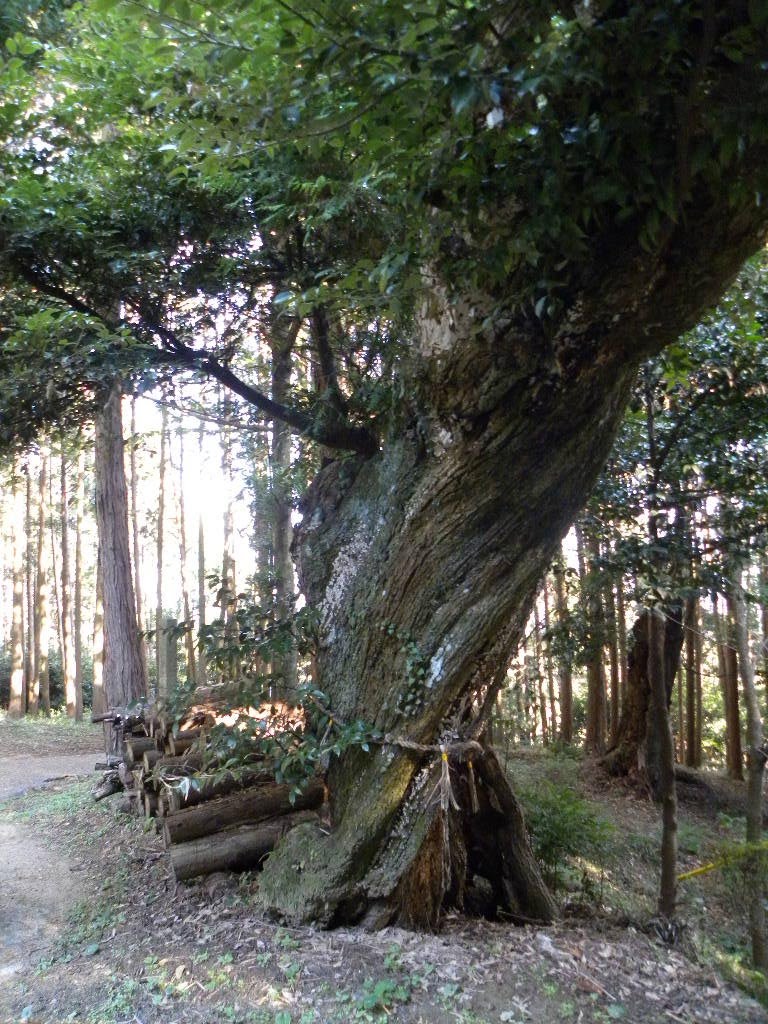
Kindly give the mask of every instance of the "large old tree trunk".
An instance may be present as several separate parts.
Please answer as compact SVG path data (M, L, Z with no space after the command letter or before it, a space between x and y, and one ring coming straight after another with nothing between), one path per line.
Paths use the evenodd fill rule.
M366 752L354 748L330 765L331 834L304 825L290 833L268 861L259 889L263 907L287 919L336 923L363 919L375 927L390 921L433 926L443 904L460 904L475 875L490 883L498 909L521 918L548 919L555 911L533 861L516 801L491 752L475 755L471 776L463 748L452 741L480 737L485 719L466 725L472 697L491 691L522 632L539 580L605 459L639 361L678 335L718 293L753 247L764 226L751 205L742 215L724 204L718 215L708 197L709 215L669 231L662 256L643 253L622 237L601 259L563 314L546 329L531 313L505 319L477 301L451 297L439 283L429 285L404 393L412 396L411 413L378 455L333 461L320 472L307 496L296 546L302 590L319 614L316 661L319 684L339 722L361 719L387 734L387 742ZM442 772L449 776L460 810L452 806ZM434 744L446 744L444 763ZM431 746L417 751L402 741ZM464 802L464 788L477 798Z
M335 461L319 474L307 498L297 542L301 588L320 613L317 664L319 680L339 721L364 720L392 738L369 755L355 749L331 765L329 779L334 830L328 837L309 825L293 832L269 861L259 890L264 906L292 920L319 920L329 924L363 918L376 927L394 919L408 925L433 926L445 899L459 904L474 875L486 879L495 890L497 908L521 919L550 919L555 910L531 855L517 803L491 752L474 755L475 800L466 806L459 793L472 789L464 750L450 750L453 739L465 738L466 696L483 692L494 679L520 635L542 573L604 459L634 371L633 362L607 352L598 361L588 345L567 370L571 387L545 374L534 345L526 366L516 365L525 351L496 347L490 337L470 340L470 314L443 309L441 317L424 321L419 372L414 382L424 414L375 458ZM463 810L444 810L440 802L441 754L408 749L403 740L424 744L447 743L452 788Z

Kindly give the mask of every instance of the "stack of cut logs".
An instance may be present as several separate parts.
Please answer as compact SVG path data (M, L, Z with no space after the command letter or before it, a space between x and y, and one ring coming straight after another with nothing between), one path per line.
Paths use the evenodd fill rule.
M317 820L326 795L322 779L311 779L291 804L291 786L276 783L273 775L265 771L258 750L238 772L222 772L206 749L207 730L217 722L227 722L210 707L194 707L175 730L172 716L150 706L139 709L115 709L93 719L112 724L114 747L118 752L103 763L104 778L93 794L97 800L116 792L124 792L126 810L157 820L177 879L184 880L221 870L247 870L259 867L276 842L296 824ZM253 711L254 716L273 718L273 707Z

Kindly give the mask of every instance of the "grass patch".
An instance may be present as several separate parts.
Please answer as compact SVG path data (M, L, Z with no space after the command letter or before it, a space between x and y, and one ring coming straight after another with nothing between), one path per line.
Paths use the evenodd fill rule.
M87 809L89 814L104 818L111 817L113 813L110 807L103 803L94 803L91 794L93 780L88 781L70 782L63 786L45 787L29 791L22 796L14 797L5 803L0 812L12 820L23 821L30 821L41 818L70 819Z
M13 756L55 753L62 755L97 752L103 748L103 729L89 721L90 712L86 713L85 720L78 722L68 718L63 711L53 711L50 716L28 716L18 719L9 718L6 711L0 711L0 753L4 756Z

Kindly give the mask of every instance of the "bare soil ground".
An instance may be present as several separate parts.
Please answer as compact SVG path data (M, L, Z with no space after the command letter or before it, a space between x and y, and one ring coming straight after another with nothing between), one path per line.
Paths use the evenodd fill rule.
M0 805L3 879L0 927L19 937L21 920L35 937L0 955L17 968L0 975L0 1022L105 1024L301 1024L391 1020L411 1024L516 1022L528 1024L610 1024L611 1020L641 1024L744 1024L768 1021L765 1010L717 972L697 929L710 913L726 913L714 887L688 898L683 910L692 922L678 947L670 948L639 929L655 883L648 867L658 812L644 802L610 787L578 763L524 757L510 767L524 785L532 778L567 776L572 785L576 775L616 823L616 844L607 866L578 865L601 883L602 892L571 893L574 915L552 928L521 928L457 917L449 918L439 935L415 935L394 928L374 935L352 930L287 929L261 918L253 908L257 876L216 876L192 886L177 885L155 830L117 812L115 800L93 805L89 795L91 782L60 781ZM715 828L710 819L693 815L688 830ZM30 765L53 753L41 743ZM684 865L695 862L701 851L684 855ZM5 849L18 851L9 865ZM0 777L4 759L0 731Z
M26 825L12 820L0 820L0 859L3 871L3 885L0 889L0 986L6 986L16 977L25 974L31 962L36 962L58 935L78 894L79 884L72 866L62 859L61 852ZM61 783L91 774L103 742L101 728L55 721L45 723L41 728L30 722L13 723L2 718L0 722L0 802L54 781Z

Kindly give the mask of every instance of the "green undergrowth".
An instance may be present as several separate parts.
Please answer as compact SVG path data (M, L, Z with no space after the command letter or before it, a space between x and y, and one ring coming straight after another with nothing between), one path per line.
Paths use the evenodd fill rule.
M658 895L661 834L661 810L650 801L604 779L578 752L539 750L518 751L509 761L508 772L523 805L534 849L566 915L573 912L613 918L643 929L655 915ZM744 848L745 822L740 814L717 813L706 805L682 801L678 804L678 869L681 874L713 861L718 868L678 884L678 919L682 927L680 942L694 960L710 966L768 1008L768 979L751 967L748 928L751 880L744 875L744 858L735 854Z
M603 906L613 893L611 867L625 855L621 849L623 837L610 819L604 806L579 791L580 753L567 749L560 751L527 751L513 758L509 766L512 783L522 803L532 844L546 881L564 905L595 909Z
M570 787L544 780L535 788L522 788L519 794L523 804L535 854L543 867L545 878L552 889L559 890L565 882L564 873L575 859L588 859L598 863L604 858L613 827L590 802L582 798Z

